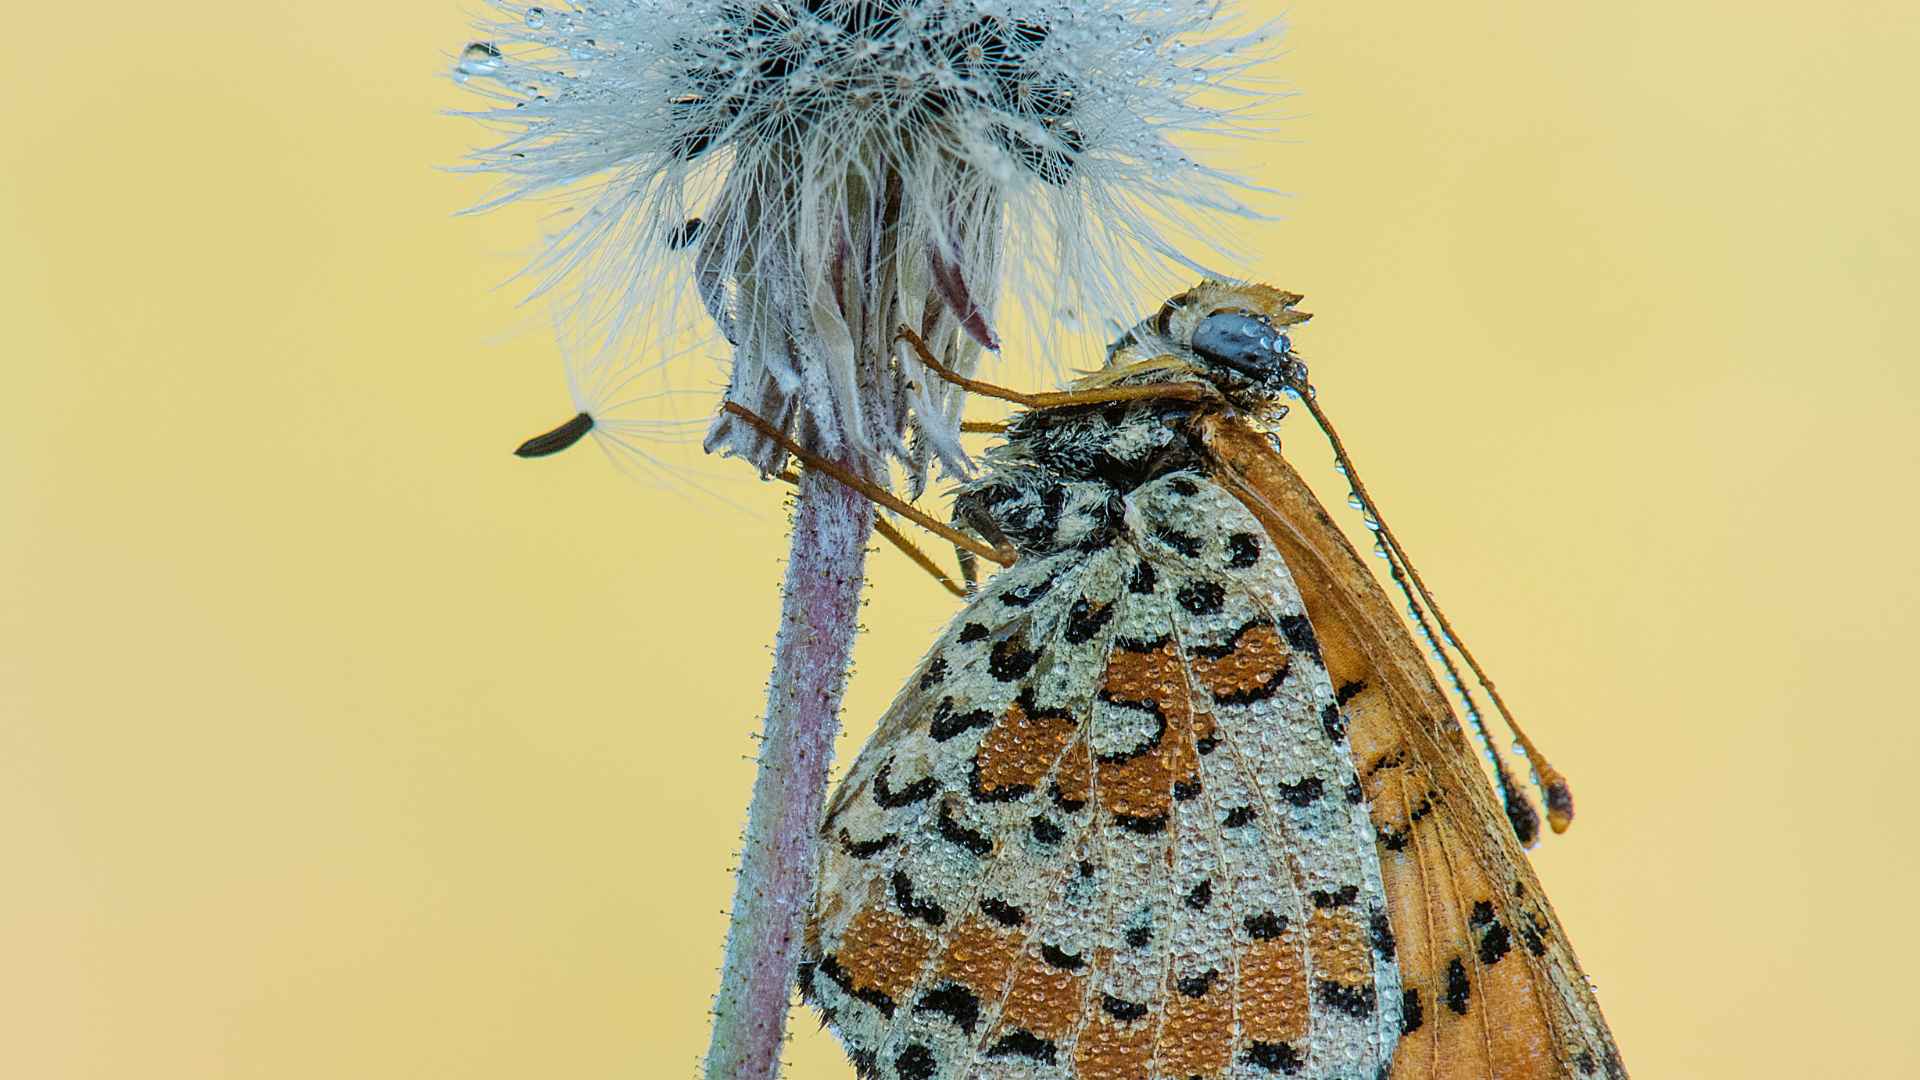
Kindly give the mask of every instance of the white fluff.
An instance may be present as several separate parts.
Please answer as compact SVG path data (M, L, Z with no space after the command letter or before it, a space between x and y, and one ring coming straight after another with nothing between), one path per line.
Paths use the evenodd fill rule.
M993 328L1004 280L1046 342L1066 326L1102 327L1220 252L1210 239L1218 214L1249 214L1233 178L1197 162L1177 144L1257 129L1261 101L1244 76L1273 36L1270 27L1228 38L1219 3L1200 0L601 0L566 7L490 0L498 15L461 57L455 76L491 100L471 114L504 134L471 156L471 169L500 173L503 187L487 206L545 193L584 194L532 268L542 293L559 298L579 362L595 369L644 369L691 315L711 319L734 348L727 397L785 426L803 442L884 478L891 458L920 486L931 458L964 470L956 431L963 395L925 375L890 342L898 323L918 328L953 367L970 373L983 348L998 348ZM708 448L745 454L766 470L782 457L750 430L721 419L708 431ZM694 242L675 249L676 233L693 217L703 221Z

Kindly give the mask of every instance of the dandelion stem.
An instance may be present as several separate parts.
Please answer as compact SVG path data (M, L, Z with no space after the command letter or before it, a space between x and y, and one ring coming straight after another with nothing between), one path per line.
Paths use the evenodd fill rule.
M816 843L838 714L855 638L866 554L874 513L866 498L821 472L807 470L800 478L773 670L769 683L763 738L735 892L720 987L714 1002L711 1040L705 1066L706 1080L772 1080L777 1075L798 956L803 917L814 886Z

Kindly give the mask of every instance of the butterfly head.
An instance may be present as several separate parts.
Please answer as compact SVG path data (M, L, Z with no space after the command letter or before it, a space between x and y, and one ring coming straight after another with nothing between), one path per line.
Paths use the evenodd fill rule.
M1270 407L1288 388L1306 385L1306 367L1294 352L1288 329L1311 317L1293 307L1302 296L1263 285L1207 281L1165 302L1155 315L1143 321L1109 347L1108 375L1135 370L1160 372L1160 378L1175 372L1210 383L1236 405L1256 409Z

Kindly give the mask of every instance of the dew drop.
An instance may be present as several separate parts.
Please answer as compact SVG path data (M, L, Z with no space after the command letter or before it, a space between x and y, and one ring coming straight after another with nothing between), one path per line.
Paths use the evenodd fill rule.
M525 24L532 29L542 29L546 22L546 14L543 8L537 7L529 7L525 13Z
M456 66L456 75L464 77L482 77L494 75L499 71L502 63L500 51L493 44L482 42L472 42L465 47Z
M1347 505L1351 508L1357 510L1364 510L1364 504L1357 492L1350 492L1347 501Z

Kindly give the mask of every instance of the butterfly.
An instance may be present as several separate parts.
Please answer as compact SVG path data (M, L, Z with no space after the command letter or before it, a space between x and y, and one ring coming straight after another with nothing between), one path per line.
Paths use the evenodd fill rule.
M799 991L840 1038L862 1078L946 1080L950 1078L1431 1077L1625 1077L1625 1070L1592 991L1522 851L1539 822L1496 755L1497 796L1423 653L1371 571L1283 455L1273 430L1291 398L1324 422L1287 331L1307 318L1295 293L1209 281L1171 300L1112 346L1107 367L1057 395L1007 395L1029 403L954 500L958 536L1007 565L974 593L906 683L828 803L816 893L805 927ZM1348 475L1421 631L1437 646L1455 640L1355 474ZM1564 781L1525 743L1557 831L1572 813Z

